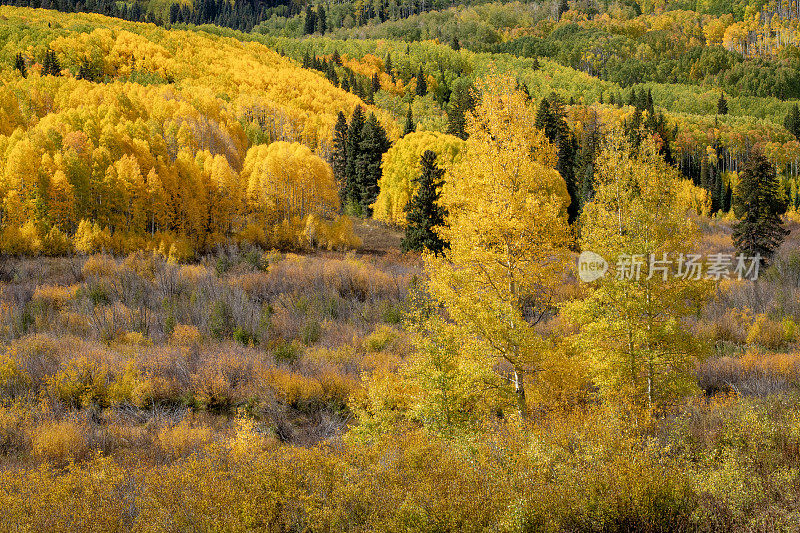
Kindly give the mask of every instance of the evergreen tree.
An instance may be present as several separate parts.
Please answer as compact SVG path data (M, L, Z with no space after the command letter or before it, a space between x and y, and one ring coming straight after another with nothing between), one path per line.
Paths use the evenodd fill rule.
M371 80L372 90L373 94L378 92L381 88L380 81L377 73L374 73Z
M394 73L391 55L392 54L388 53L387 54L385 62L385 69L386 73L391 77L392 83L396 82L395 74Z
M458 83L455 87L451 97L450 104L447 108L448 124L447 133L463 139L467 138L465 114L474 109L476 103L472 93L472 86Z
M344 204L346 200L345 194L347 163L347 153L348 125L345 115L340 111L337 116L337 121L334 128L334 132L332 142L331 165L335 179L339 187L340 197Z
M425 96L427 93L427 82L426 77L423 71L422 66L420 66L416 79L417 80L416 87L416 96Z
M317 9L316 20L316 31L322 35L326 33L327 29L327 25L326 14L324 7L320 4Z
M360 202L356 177L357 162L360 154L360 148L365 121L365 116L360 105L355 108L350 120L347 131L347 138L345 146L345 180L341 195L342 203L349 208L355 207L357 210Z
M331 57L331 61L338 66L342 66L342 60L340 55L338 51L338 49L335 49Z
M316 18L314 13L311 8L310 3L306 7L305 13L304 34L309 35L314 33L316 29Z
M21 53L16 53L15 59L14 68L20 72L23 77L27 77L27 69L25 61Z
M407 216L407 227L401 245L404 252L412 250L420 251L427 249L439 255L448 244L432 229L443 225L446 214L445 209L439 205L440 192L443 181L444 170L439 168L436 161L436 154L430 150L426 150L421 157L421 174L415 181L417 188L411 200L406 206Z
M784 124L785 128L797 138L800 139L800 109L797 104L794 104L788 113L784 120Z
M717 104L717 110L718 114L723 115L727 115L728 111L728 104L723 92L721 94Z
M371 206L377 198L379 190L378 183L381 176L381 165L383 154L391 147L386 133L372 112L363 126L355 170L355 189L361 212L365 216L371 215Z
M541 68L540 63L538 57L534 57L531 68L535 71L540 69Z
M61 76L61 67L55 53L52 49L48 48L46 51L45 58L43 62L42 71L42 75Z
M785 237L789 232L783 226L781 218L787 207L780 190L774 167L762 153L753 151L749 157L740 174L740 180L734 195L734 213L739 220L733 227L733 242L738 252L747 256L753 256L760 254L763 264L767 264L774 254L780 247Z
M413 115L411 106L409 105L404 126L403 134L402 136L412 133L416 130L416 126L413 119Z
M451 42L451 48L456 51L459 51L461 47L460 42L457 36L454 36Z
M557 15L556 20L560 20L563 14L569 10L569 8L567 0L559 0L559 2L557 10Z
M543 131L548 140L556 146L558 153L557 171L564 178L571 201L568 207L569 223L575 222L579 213L580 199L580 188L577 183L575 171L577 151L577 143L566 122L566 114L563 103L558 95L554 92L547 97L543 99L538 108L535 119L535 127Z

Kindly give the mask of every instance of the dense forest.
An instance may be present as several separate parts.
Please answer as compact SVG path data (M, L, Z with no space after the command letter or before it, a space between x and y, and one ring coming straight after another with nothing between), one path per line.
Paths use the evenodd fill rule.
M0 509L0 531L779 531L796 529L800 423L800 7L780 0L643 0L453 1L7 0L0 8Z

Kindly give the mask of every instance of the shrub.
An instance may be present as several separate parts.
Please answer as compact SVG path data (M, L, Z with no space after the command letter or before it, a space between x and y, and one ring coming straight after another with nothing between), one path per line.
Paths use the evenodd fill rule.
M31 378L17 360L13 356L13 351L9 350L0 353L0 398L4 397L15 397L25 392L31 386Z
M67 286L55 285L40 285L35 289L32 300L40 302L51 309L60 309L66 306L66 304L77 297L79 285L71 285Z
M178 424L170 427L164 427L158 434L157 440L160 447L164 453L173 458L184 457L200 450L212 441L213 432L209 427L202 425L198 425L192 426L186 418Z
M770 319L764 314L759 314L749 329L747 336L747 343L753 345L760 345L773 350L783 349L793 343L797 342L798 334L798 330L797 326L791 319L785 318L780 322Z
M202 335L196 326L190 325L179 324L175 326L171 336L171 342L176 345L183 346L196 346L202 341Z
M395 329L389 326L381 325L372 332L364 341L364 347L367 351L374 352L380 352L385 350L399 338L399 332Z
M298 360L301 350L298 346L293 343L287 342L285 340L281 340L272 350L273 357L275 358L276 363L283 364L292 364Z
M72 420L65 419L59 422L45 422L34 429L31 436L32 448L34 455L52 462L64 462L85 457L89 451L89 442L86 427Z
M107 405L108 400L109 371L106 365L94 360L89 360L85 355L72 360L59 372L48 379L48 389L54 397L73 407L88 407L94 405Z
M119 267L116 261L112 256L105 254L96 254L87 258L82 268L82 273L85 278L116 278L119 274Z

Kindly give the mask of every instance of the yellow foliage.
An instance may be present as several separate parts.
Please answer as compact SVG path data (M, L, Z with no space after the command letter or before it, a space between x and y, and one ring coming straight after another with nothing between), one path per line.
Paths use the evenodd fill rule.
M157 440L159 445L164 453L173 457L183 457L200 450L211 442L213 434L212 428L202 425L196 425L192 426L187 419L183 419L180 423L171 427L165 427L158 433Z
M42 252L43 244L38 231L33 221L29 221L19 227L17 226L8 226L0 232L0 252L10 255L15 255L20 256L25 255L34 256L38 255Z
M51 462L63 462L76 459L80 459L87 455L89 450L89 444L85 426L69 419L58 422L45 422L34 429L31 436L32 450L35 455Z
M171 337L171 342L176 345L181 346L191 346L199 344L202 339L202 335L196 326L179 324L174 327Z
M427 131L409 133L399 140L383 155L382 173L379 183L380 192L373 206L373 218L393 224L405 225L406 219L405 207L413 195L416 188L414 182L421 172L420 158L427 149L437 154L437 164L441 169L451 170L460 160L465 144L460 138L442 133Z
M791 319L787 317L779 322L771 319L764 314L758 314L748 330L747 334L746 343L754 345L760 345L772 350L782 349L797 342L800 338L800 327Z
M80 286L76 284L71 286L53 285L41 285L36 288L33 295L33 299L41 302L49 307L56 309L61 309L76 296Z

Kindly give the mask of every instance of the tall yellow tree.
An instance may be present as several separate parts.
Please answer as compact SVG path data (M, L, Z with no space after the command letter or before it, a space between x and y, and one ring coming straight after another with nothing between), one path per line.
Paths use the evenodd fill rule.
M449 211L446 226L439 231L450 247L443 257L427 256L425 261L431 295L441 303L463 342L461 355L488 372L479 379L499 376L503 391L512 392L517 412L523 418L527 417L526 380L545 366L547 340L534 327L551 312L555 289L562 281L567 264L566 251L571 236L565 213L569 200L564 180L554 169L556 154L553 147L535 126L531 110L511 79L490 77L480 87L481 104L468 119L467 130L470 135L461 162L448 174L441 201Z
M590 283L587 298L566 303L563 313L581 329L574 339L593 367L595 381L606 398L628 401L653 407L691 388L693 383L690 371L696 357L703 354L703 348L686 329L684 318L693 313L709 294L709 282L696 266L701 264L688 247L698 241L698 229L689 214L694 208L686 198L678 194L682 179L676 170L664 162L652 140L647 138L635 153L619 132L608 135L607 143L597 160L595 182L596 196L585 206L581 220L581 249L601 255L611 266L606 276Z

